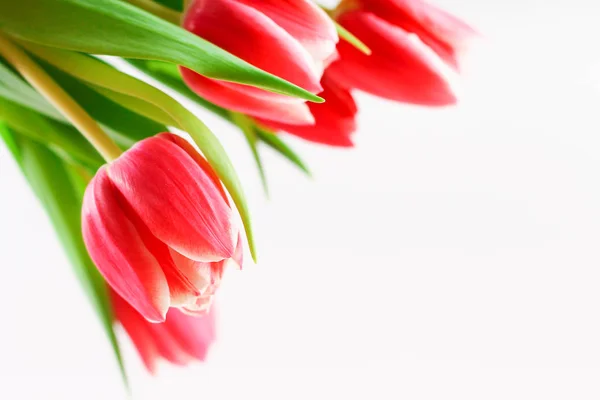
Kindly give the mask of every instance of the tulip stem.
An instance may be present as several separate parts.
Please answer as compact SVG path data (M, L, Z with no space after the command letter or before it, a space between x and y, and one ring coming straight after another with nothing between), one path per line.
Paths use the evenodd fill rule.
M140 8L162 19L172 23L176 25L180 25L182 14L172 9L155 2L151 0L126 0L127 2Z
M74 100L38 65L24 51L0 32L0 53L23 77L34 88L75 126L102 156L105 160L109 162L117 158L122 152L112 139L103 131L95 120Z
M337 20L337 17L343 13L354 10L360 8L359 2L356 0L343 0L339 2L339 4L333 9L327 10L329 15L333 18Z

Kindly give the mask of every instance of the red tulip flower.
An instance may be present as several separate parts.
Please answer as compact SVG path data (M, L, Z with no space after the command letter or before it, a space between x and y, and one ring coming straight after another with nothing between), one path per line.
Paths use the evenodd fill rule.
M407 32L414 34L448 64L458 69L460 62L460 55L468 46L471 40L479 34L469 25L444 10L420 0L359 0L361 9L372 13L394 25L400 27Z
M474 30L453 16L435 7L418 0L351 0L346 3L338 17L338 22L364 42L373 51L369 57L344 41L337 46L341 59L330 67L331 74L348 88L356 88L381 97L402 102L431 106L451 105L457 101L451 82L457 71L458 57L466 42L476 34Z
M82 221L84 241L92 259L111 287L149 321L164 322L169 307L176 307L187 313L200 314L207 312L213 294L220 282L226 264L232 259L240 266L242 254L241 236L233 219L233 213L221 184L205 159L184 139L172 134L160 134L139 142L112 162L100 168L86 189L82 213Z
M320 82L324 69L336 55L335 47L338 40L335 26L324 12L309 0L196 0L188 7L183 23L184 28L224 49L255 66L289 81L315 94L323 91ZM181 68L183 78L190 88L204 98L225 108L260 118L298 125L309 125L315 122L305 101L244 85L206 78L186 68Z
M342 87L326 73L321 82L324 89L319 95L326 100L323 104L311 103L308 105L311 112L315 119L315 124L311 126L299 126L286 124L263 120L258 120L261 124L271 129L284 131L302 138L306 140L318 143L341 147L349 147L353 146L352 135L356 129L356 124L355 117L358 110L355 102L349 90Z
M147 369L151 373L155 373L158 361L163 359L174 364L184 366L194 360L204 361L209 349L216 337L214 309L202 316L189 316L176 309L169 310L164 323L150 323L124 300L111 290L111 297L115 318L122 326L131 339Z

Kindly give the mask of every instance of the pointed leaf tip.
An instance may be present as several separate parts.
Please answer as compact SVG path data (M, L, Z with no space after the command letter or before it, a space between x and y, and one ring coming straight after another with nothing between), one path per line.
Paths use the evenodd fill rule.
M325 99L316 95L313 95L306 97L306 100L316 103L324 103L325 101Z
M46 46L93 54L118 56L126 58L160 60L187 67L209 78L245 84L307 100L319 102L320 99L304 89L254 66L205 40L171 23L157 17L124 1L116 0L22 0L18 2L10 1L0 1L0 25L3 31L18 39L40 44Z
M338 23L334 21L335 23L337 32L340 37L352 45L357 49L363 53L367 55L371 55L372 53L371 49L363 42L359 39L353 34Z

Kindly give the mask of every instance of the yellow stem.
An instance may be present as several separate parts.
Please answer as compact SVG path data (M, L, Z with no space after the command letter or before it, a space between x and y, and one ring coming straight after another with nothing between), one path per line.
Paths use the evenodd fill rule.
M0 53L27 81L77 128L98 151L106 161L110 162L118 157L122 152L112 139L103 131L95 120L76 102L40 67L20 48L0 32Z
M182 14L163 5L155 2L151 0L126 0L131 4L136 6L162 19L172 23L176 25L180 25L181 19Z
M343 13L353 10L357 9L360 7L358 1L356 0L342 0L335 8L331 10L327 10L329 15L335 20L339 16Z

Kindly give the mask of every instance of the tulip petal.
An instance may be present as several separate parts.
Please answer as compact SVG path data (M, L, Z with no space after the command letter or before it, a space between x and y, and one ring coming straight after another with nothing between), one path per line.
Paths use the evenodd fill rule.
M180 343L176 339L169 328L169 315L175 310L170 310L166 322L159 324L154 324L147 327L152 337L155 345L159 354L168 361L176 365L185 366L192 360L192 357Z
M211 267L212 273L212 283L207 289L206 293L212 295L216 294L217 289L220 287L224 272L227 265L227 261L223 261L215 263L212 263Z
M167 314L166 319L163 323L154 324L147 321L115 292L111 289L110 294L113 311L115 316L130 337L145 365L151 374L155 373L158 360L163 358L172 363L179 365L185 365L194 359L204 360L208 350L216 338L214 311L209 312L206 316L199 318L186 315L176 309L170 309Z
M208 350L216 338L215 319L215 312L213 307L206 315L199 317L195 317L187 315L175 309L170 310L167 316L167 327L174 341L191 356L201 361L205 360Z
M178 254L163 243L154 236L130 207L129 205L124 202L131 220L143 241L145 245L155 258L159 264L164 273L168 283L171 302L171 307L178 307L195 302L195 298L202 293L179 267L172 256L172 254ZM186 259L184 256L180 256Z
M160 355L158 348L155 342L154 337L150 331L150 323L146 320L124 300L117 294L113 292L111 296L111 300L115 316L131 339L148 371L153 375L156 371L156 365Z
M383 18L392 24L401 27L408 32L417 34L421 40L435 51L441 58L454 67L458 66L460 52L470 40L479 35L474 29L459 19L445 11L435 6L419 0L362 0L365 9Z
M152 137L138 143L116 160L109 166L108 173L112 182L135 213L155 237L184 256L199 261L216 261L231 257L235 245L232 234L232 212L212 180L184 150L170 141L159 137Z
M339 39L334 24L324 11L311 1L303 0L237 0L260 11L267 16L284 29L292 36L301 43L304 47L312 56L315 64L320 65L320 75L323 71L323 62L332 56L335 52L335 46Z
M318 95L327 100L323 104L310 104L309 107L316 121L314 126L292 126L271 121L260 120L260 123L272 129L285 131L309 141L340 147L349 147L353 146L352 135L356 129L356 123L355 119L358 109L350 92L341 86L329 76L326 74L322 80L324 91Z
M281 101L276 99L276 97L268 98L258 98L254 95L245 93L242 91L234 89L224 83L206 78L186 68L180 68L183 79L190 88L199 95L209 101L231 110L242 113L258 117L279 121L286 121L291 124L302 125L308 125L314 123L314 119L305 103ZM284 97L278 94L279 98Z
M106 168L102 166L90 183L85 193L82 212L82 228L85 244L92 259L111 287L149 321L163 321L169 306L169 290L165 276L157 261L146 247L136 228L125 212L118 199L119 194L107 175Z
M370 56L364 55L348 43L340 42L338 49L341 59L330 66L327 72L345 87L356 88L384 98L408 103L432 106L450 105L456 103L456 98L449 80L450 71L432 51L413 34L409 34L401 28L390 24L372 13L353 11L341 16L339 22L367 45L373 51Z
M195 304L189 305L180 309L182 312L190 316L202 316L206 315L209 311L213 300L213 295L202 296L197 298Z
M328 104L327 109L338 116L348 118L354 118L358 112L358 108L350 91L342 86L330 76L325 76L322 81L322 84L325 91L320 94L326 98L326 103L321 104ZM318 108L315 102L315 110Z
M315 73L311 56L298 41L259 10L234 0L196 0L189 8L183 22L184 28L220 47L255 66L291 82L309 91L316 93L321 89L319 84L320 76Z
M170 141L178 146L186 152L212 180L215 186L220 192L227 204L230 205L230 204L224 189L218 176L208 161L185 139L177 135L170 133L160 133L162 134L156 135L162 139Z
M259 120L260 124L272 130L283 131L311 142L338 147L353 147L352 134L356 129L356 125L354 119L336 119L336 116L330 116L329 110L319 110L314 112L315 116L318 120L315 126L294 126L263 120Z
M199 262L190 259L182 255L171 249L171 256L178 270L193 286L198 293L194 296L197 297L204 293L210 285L212 281L212 276L211 263Z
M421 0L361 0L364 9L378 15L393 24L401 27L409 32L419 33L419 31L427 33L438 40L451 45L461 45L478 35L477 31L467 24L444 10Z
M186 304L195 302L195 298L199 296L201 292L180 268L177 264L173 255L174 254L187 260L185 257L180 255L166 245L154 236L132 208L125 200L121 203L123 208L139 234L145 246L155 258L163 271L169 287L171 302L171 307L178 307Z
M231 259L237 266L240 270L242 269L243 265L243 241L241 233L239 233L237 242L235 250L233 255Z

